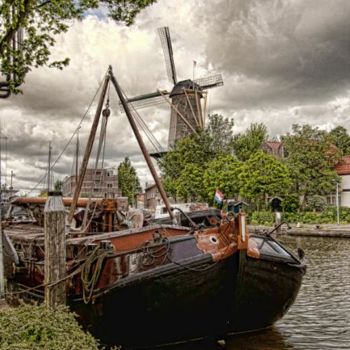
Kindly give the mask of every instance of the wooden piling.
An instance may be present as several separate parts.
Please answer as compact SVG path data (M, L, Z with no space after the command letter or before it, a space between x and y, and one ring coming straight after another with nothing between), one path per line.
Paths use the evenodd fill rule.
M45 249L45 305L54 309L57 305L66 303L66 281L64 279L66 275L66 251L65 222L65 217L66 215L61 192L50 192L44 208Z

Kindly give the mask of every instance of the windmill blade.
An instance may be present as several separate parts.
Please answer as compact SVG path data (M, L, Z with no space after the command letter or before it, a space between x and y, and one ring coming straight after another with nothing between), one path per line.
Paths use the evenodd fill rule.
M175 66L174 62L172 45L171 41L170 32L168 27L160 27L162 28L158 28L158 32L161 42L163 50L166 65L167 73L169 80L174 83L175 86L177 82L177 80Z
M204 90L224 85L223 80L223 79L221 74L214 74L208 76L196 79L193 81L197 84Z
M141 95L128 99L127 98L127 103L128 103L131 109L139 109L158 105L162 104L165 102L163 96L162 98L162 94L165 95L169 95L169 92L165 90L162 90L161 93L159 91L154 93L147 94ZM119 101L119 105L122 112L124 112L124 109L121 103Z

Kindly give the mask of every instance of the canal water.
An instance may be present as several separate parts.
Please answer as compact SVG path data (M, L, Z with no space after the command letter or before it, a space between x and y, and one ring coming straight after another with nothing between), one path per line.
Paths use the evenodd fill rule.
M283 236L278 239L294 252L298 246L305 251L305 258L308 268L296 301L282 320L278 321L273 328L254 334L231 337L225 340L225 344L219 344L209 341L204 341L166 347L170 350L217 350L221 349L232 350L290 350L314 350L345 349L350 350L350 239L326 238L310 238Z

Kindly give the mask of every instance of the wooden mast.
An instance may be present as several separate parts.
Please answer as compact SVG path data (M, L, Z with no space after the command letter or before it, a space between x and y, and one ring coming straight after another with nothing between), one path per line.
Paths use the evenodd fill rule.
M97 129L99 122L102 109L108 85L111 75L107 74L104 81L102 90L92 126L88 140L84 155L81 165L79 173L78 181L77 181L70 210L68 217L68 224L71 225L74 214L80 193L88 164L94 141L96 134Z
M119 85L114 76L112 71L112 67L110 65L109 69L110 77L125 111L136 138L146 161L157 187L171 219L175 219L171 209L167 196L155 169L149 154L146 148L142 138L140 134L134 119L131 113L128 105L125 98L122 93Z

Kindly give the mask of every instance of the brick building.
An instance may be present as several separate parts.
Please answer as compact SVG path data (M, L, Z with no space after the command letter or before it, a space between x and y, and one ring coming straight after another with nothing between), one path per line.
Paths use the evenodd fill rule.
M116 169L111 168L107 169L87 169L84 179L80 195L80 197L85 198L90 196L90 194L95 198L113 198L121 195L118 186L118 179ZM69 176L64 179L62 187L63 197L72 197L75 189L76 183L76 176Z
M157 188L156 184L151 184L153 185L146 186L145 191L144 202L144 206L146 209L155 210L156 206L162 204L163 204L160 194Z

